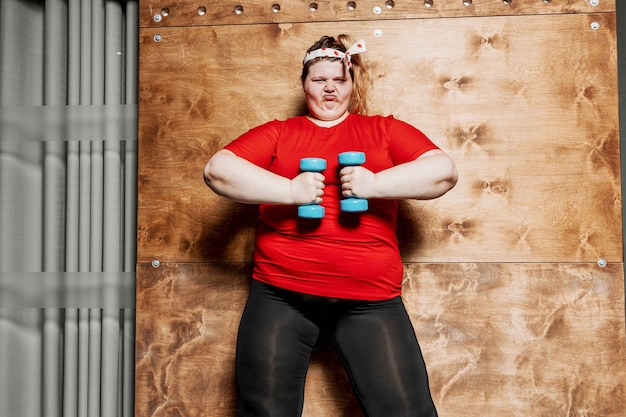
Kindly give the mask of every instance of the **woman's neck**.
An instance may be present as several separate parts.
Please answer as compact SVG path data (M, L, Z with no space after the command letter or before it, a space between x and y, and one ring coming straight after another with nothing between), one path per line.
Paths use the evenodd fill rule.
M306 117L315 124L320 127L324 127L327 128L335 126L339 124L343 121L348 117L349 113L347 110L343 115L336 119L332 120L321 120L310 114L309 113Z

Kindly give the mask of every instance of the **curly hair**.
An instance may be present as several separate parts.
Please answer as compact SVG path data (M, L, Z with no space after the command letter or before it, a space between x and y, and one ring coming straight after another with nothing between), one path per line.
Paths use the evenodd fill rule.
M369 72L364 64L361 54L351 56L352 65L349 72L353 82L353 91L350 102L349 109L351 113L366 115L368 114L368 96L369 92L372 87L372 81ZM351 35L341 34L336 37L323 36L306 51L308 52L323 48L331 48L344 52L355 43ZM339 60L339 58L327 57L319 57L307 62L303 67L301 77L301 81L303 85L309 72L310 66L314 63L324 59L329 60Z

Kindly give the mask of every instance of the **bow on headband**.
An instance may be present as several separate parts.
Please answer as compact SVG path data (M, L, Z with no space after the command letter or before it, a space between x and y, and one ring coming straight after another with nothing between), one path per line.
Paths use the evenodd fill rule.
M340 58L344 64L346 68L350 68L352 66L351 59L351 55L359 54L366 51L366 47L363 40L359 40L348 49L345 53L335 49L329 48L322 48L307 52L305 56L303 61L303 65L309 61L316 58L321 57L333 57Z

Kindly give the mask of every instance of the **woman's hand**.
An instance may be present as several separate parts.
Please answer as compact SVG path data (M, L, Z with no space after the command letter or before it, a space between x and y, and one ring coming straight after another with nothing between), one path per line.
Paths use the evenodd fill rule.
M294 203L298 205L314 203L318 204L322 202L322 198L324 191L325 183L324 185L325 177L320 172L303 172L291 180L291 193Z
M376 188L377 184L376 180L376 176L373 172L362 166L346 166L340 170L340 178L342 193L343 197L358 197L366 199L376 197Z

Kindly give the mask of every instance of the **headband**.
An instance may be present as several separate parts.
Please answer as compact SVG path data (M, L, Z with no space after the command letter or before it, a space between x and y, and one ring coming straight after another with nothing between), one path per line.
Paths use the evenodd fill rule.
M345 53L335 49L329 48L322 48L307 52L305 56L303 61L303 65L309 61L316 58L321 57L340 58L344 64L346 68L350 68L352 66L351 59L351 55L359 54L366 51L366 47L363 40L359 40L348 49Z

